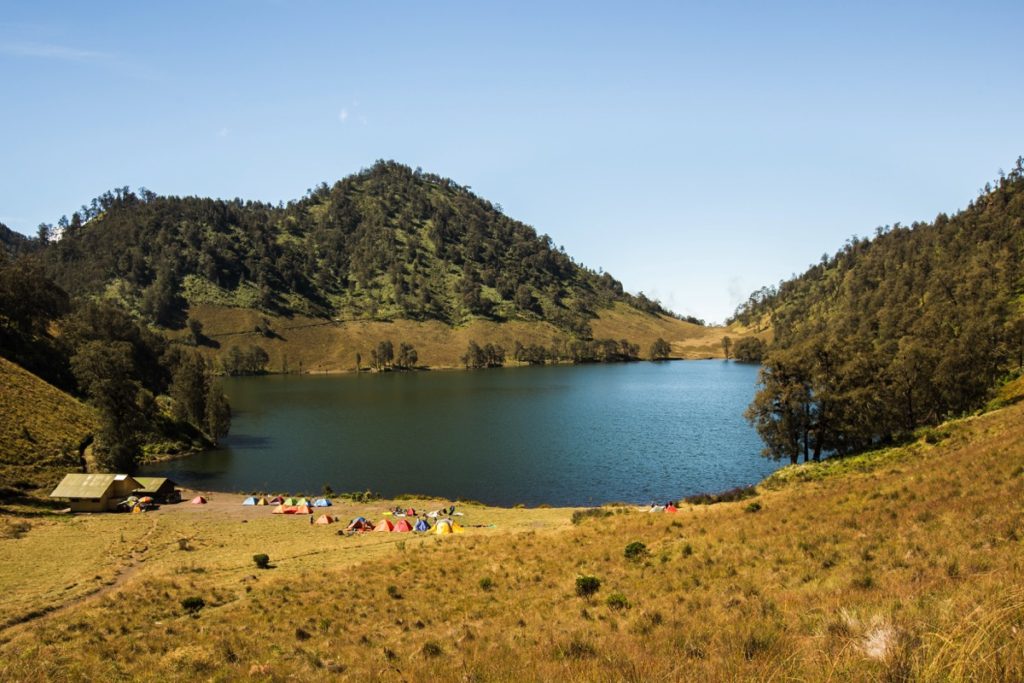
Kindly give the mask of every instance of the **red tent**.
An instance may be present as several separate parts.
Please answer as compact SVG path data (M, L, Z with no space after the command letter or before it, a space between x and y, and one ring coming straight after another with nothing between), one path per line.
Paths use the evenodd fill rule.
M193 498L190 502L192 503L190 504L205 504L208 502L207 501L204 496L198 495L197 496Z
M412 532L412 527L405 517L397 521L393 526L392 531L397 532Z
M298 510L299 509L295 506L288 506L283 508L283 514L293 514L291 515L297 514Z
M678 511L678 509L675 505L671 504L670 504L665 507L665 512L670 513L674 513Z
M387 519L383 519L374 527L373 531L378 532L390 532L394 530L394 525Z
M408 508L405 512L406 516L411 517L415 517L416 515L415 509L411 508Z

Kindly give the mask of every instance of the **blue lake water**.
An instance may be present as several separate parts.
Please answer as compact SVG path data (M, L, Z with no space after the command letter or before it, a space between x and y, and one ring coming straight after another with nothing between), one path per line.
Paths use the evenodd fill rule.
M219 449L185 459L148 466L142 474L169 476L185 486L215 490L317 493L326 483L336 491L372 490L390 496L405 493L471 499L498 505L593 505L615 501L646 503L758 482L780 465L758 455L763 444L741 415L755 393L758 366L713 360L676 362L518 368L465 372L433 372L322 376L277 376L229 379L224 384L234 410L232 432Z

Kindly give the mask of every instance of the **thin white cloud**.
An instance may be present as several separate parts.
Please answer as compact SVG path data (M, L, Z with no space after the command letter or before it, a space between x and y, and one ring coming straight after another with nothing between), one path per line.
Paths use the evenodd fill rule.
M349 112L346 108L342 108L338 115L339 121L345 124L349 116Z
M226 127L221 127L217 133L218 137L224 138L226 137L230 134L231 130L230 129Z
M17 56L68 61L86 61L111 58L109 54L90 50L86 50L68 46L47 43L27 42L8 42L0 44L0 52Z

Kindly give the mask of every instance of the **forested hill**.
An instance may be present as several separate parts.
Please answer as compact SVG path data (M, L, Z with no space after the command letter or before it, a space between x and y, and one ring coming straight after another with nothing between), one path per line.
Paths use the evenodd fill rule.
M29 250L36 244L33 241L17 232L13 231L4 224L0 222L0 254L5 254L8 256L14 256Z
M288 205L166 196L124 188L107 193L62 222L62 238L42 250L47 272L71 294L104 292L165 327L181 327L186 303L254 308L276 315L300 315L345 320L436 320L455 325L474 317L496 320L545 320L572 333L589 336L588 322L596 311L620 301L646 312L663 312L657 302L625 293L620 283L607 273L599 274L578 265L548 237L507 216L497 207L448 179L383 161L330 187L323 184Z
M748 412L767 444L766 455L796 459L799 454L845 453L895 439L950 416L958 416L982 407L1002 378L1021 372L1024 357L1024 171L1020 158L1012 172L990 185L965 210L951 217L941 214L932 223L879 229L872 239L851 239L842 250L777 288L760 289L736 314L736 323L771 322L775 338L764 361L763 386Z

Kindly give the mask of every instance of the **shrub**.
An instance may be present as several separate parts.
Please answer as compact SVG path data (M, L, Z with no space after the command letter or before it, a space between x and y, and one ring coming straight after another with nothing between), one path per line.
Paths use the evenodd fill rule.
M190 614L196 614L205 607L205 601L203 598L196 596L191 596L181 600L180 604L185 611Z
M682 556L687 557L692 556L694 551L692 546L690 543L686 543L682 550Z
M756 513L762 509L761 503L754 501L745 506L744 511L748 513Z
M269 556L263 553L254 555L252 559L257 567L261 569L265 569L269 568L269 564L270 560Z
M750 498L758 495L755 485L754 486L738 487L716 494L706 493L702 493L685 498L685 502L696 505L701 504L707 505L725 502L734 502Z
M589 519L594 518L596 519L611 516L613 512L605 508L588 508L586 509L574 511L571 518L572 523L577 525Z
M574 638L566 644L558 647L557 651L560 656L567 659L584 659L594 657L597 653L593 646L579 638Z
M577 596L589 599L593 595L599 590L601 583L600 579L593 576L580 576L576 578L575 588Z
M440 645L433 641L427 641L423 646L421 650L424 655L428 657L437 657L441 655L443 651Z
M493 589L495 584L493 580L489 577L482 577L479 582L479 587L485 591L489 591Z
M622 593L612 593L607 597L606 602L607 606L614 610L630 609L631 605L628 599Z
M639 541L633 541L626 546L624 550L624 557L631 560L639 559L646 556L648 552L646 545Z
M397 586L393 585L389 585L386 590L389 597L397 600L403 597Z

